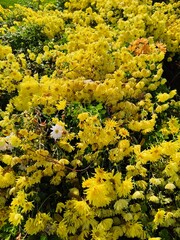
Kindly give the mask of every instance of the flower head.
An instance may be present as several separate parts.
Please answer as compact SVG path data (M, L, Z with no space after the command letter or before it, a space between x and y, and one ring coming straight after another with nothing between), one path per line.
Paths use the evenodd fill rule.
M51 137L55 139L54 140L60 139L62 136L63 131L63 127L58 124L55 125L51 127L52 132L50 134Z

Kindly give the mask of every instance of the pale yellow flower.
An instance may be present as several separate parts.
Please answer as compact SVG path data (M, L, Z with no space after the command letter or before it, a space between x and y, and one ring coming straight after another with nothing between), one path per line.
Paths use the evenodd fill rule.
M165 185L165 189L173 191L176 187L173 183L168 183Z

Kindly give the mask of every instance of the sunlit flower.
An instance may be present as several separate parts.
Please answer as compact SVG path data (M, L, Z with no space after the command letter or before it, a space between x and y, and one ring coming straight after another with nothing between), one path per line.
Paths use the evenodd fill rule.
M156 203L159 203L159 198L157 196L153 195L149 197L149 201Z
M154 218L154 222L156 225L163 224L164 223L165 211L161 209L158 209L158 211L155 216Z
M62 137L63 131L63 127L58 124L57 124L52 127L51 128L52 132L50 134L51 137L55 139L54 140L60 139Z
M165 185L165 189L170 190L171 190L171 191L175 189L177 187L172 183L168 183Z
M143 191L137 191L132 195L132 199L144 199Z
M22 219L23 221L23 216L22 215L18 213L12 212L11 214L10 212L9 220L12 224L16 226L21 223Z

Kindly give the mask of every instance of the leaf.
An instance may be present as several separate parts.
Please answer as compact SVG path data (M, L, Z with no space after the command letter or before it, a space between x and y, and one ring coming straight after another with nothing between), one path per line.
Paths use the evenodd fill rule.
M42 234L40 237L40 240L48 240L48 238L46 234Z
M163 229L159 232L159 236L164 240L171 240L172 238L172 237L167 229L163 228L165 229Z

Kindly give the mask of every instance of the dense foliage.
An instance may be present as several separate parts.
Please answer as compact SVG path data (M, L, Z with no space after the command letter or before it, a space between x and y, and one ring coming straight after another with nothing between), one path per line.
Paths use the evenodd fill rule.
M0 8L0 136L0 239L44 239L77 240L90 239L99 240L138 239L161 240L180 239L180 197L179 193L180 183L179 177L180 165L180 101L175 89L170 89L163 75L163 60L170 61L180 53L180 1L172 1L154 3L150 0L70 0L31 8L19 5L9 9Z

